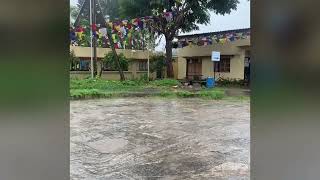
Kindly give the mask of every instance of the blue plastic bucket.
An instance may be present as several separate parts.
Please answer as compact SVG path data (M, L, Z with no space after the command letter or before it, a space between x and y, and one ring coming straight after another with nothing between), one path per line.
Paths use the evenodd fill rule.
M215 81L213 77L208 77L206 81L206 87L209 88L213 88L215 85Z

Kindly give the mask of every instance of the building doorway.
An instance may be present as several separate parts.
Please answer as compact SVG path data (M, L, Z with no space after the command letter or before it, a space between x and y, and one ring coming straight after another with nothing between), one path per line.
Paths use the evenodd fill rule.
M187 59L187 79L190 80L201 80L202 76L202 60L197 58L191 58Z
M244 64L244 81L247 86L249 86L250 82L250 57L245 57Z

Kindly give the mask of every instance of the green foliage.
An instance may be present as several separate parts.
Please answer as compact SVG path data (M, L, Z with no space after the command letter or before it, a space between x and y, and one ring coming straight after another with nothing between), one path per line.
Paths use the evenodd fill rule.
M71 5L70 8L70 22L73 23L74 23L74 22L76 19L80 11L80 9L76 6Z
M92 98L102 98L121 97L134 96L136 92L142 93L146 93L146 96L170 97L175 98L190 98L199 97L204 99L215 100L223 99L225 97L224 90L215 88L211 90L202 90L194 92L176 88L173 91L172 86L180 84L179 81L167 79L163 80L159 80L148 82L138 80L114 81L110 80L94 79L85 79L81 80L77 79L70 79L70 93L71 97L75 99ZM148 94L149 89L157 90L154 93Z
M100 90L94 89L73 89L70 91L71 97L80 98L82 98L90 96L91 97L96 96L100 96L98 95L102 93L98 91Z
M113 21L119 18L119 0L99 0L101 7L102 12L104 16L108 16L111 21Z
M244 80L240 80L228 78L219 78L216 82L219 86L226 87L233 87L231 86L239 87L244 86L245 83Z
M178 80L172 79L164 79L162 80L158 80L152 81L151 80L150 85L156 86L169 87L181 85L181 84Z
M176 32L179 30L185 31L183 32L194 30L199 28L197 24L208 24L210 21L210 16L209 12L212 11L217 14L223 15L229 13L236 8L239 1L237 0L171 0L167 1L161 0L120 0L120 13L123 18L128 17L133 18L137 17L150 16L157 16L163 13L164 11L173 10L177 12L177 21L169 22L165 24L165 29L167 29ZM180 17L183 17L181 22ZM160 32L164 34L164 31Z
M216 90L204 90L206 91L201 91L199 92L199 96L206 99L213 99L217 100L222 99L225 95L224 91Z
M176 97L176 94L174 92L170 91L161 91L159 95L161 97Z
M187 91L179 91L176 93L178 97L186 98L195 97L196 96L195 93L194 93Z
M148 74L144 74L141 76L140 77L139 81L143 83L145 83L149 81L148 76Z
M96 79L85 79L81 80L73 79L70 80L70 89L95 89L113 91L124 91L130 89L134 90L139 89L141 84L137 83L136 81L128 80L124 81L120 81L104 80L98 78Z
M211 11L217 14L223 14L230 13L232 9L236 9L237 5L240 2L237 0L120 0L120 15L124 18L132 18L148 16L153 16L155 20L148 23L151 28L155 35L164 35L166 42L166 47L167 73L168 77L173 77L173 70L171 65L172 61L172 41L177 34L181 31L184 32L188 32L199 29L199 24L208 24L210 21L210 11ZM174 12L173 20L167 20L163 15L164 12L170 12Z
M116 62L114 54L112 52L108 52L110 53L106 54L103 60L105 64L109 69L110 67L110 70L118 71L119 69L118 64ZM129 60L125 57L123 53L121 53L117 56L119 57L120 66L123 71L127 71L128 69L129 64L128 62Z
M156 72L163 72L165 69L166 65L165 60L165 56L161 54L162 55L153 55L150 59L150 71L151 73Z
M84 35L82 39L80 40L79 38L78 42L79 46L90 47L91 42L90 27L90 23L88 19L81 18L80 20L80 24L84 27L86 27L86 30L84 31Z

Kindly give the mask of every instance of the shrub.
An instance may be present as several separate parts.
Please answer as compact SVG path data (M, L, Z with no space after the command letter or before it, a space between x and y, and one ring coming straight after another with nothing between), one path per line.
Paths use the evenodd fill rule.
M160 77L158 78L163 78L163 72L165 69L166 65L165 60L165 56L161 54L157 54L159 55L153 55L150 59L150 72L152 73L157 72L157 75L158 73Z
M241 80L229 78L220 78L215 82L220 86L244 86L244 80Z
M105 64L108 68L111 68L108 70L118 71L119 69L118 65L117 64L113 53L112 52L108 52L110 53L106 54L103 60ZM129 64L128 62L129 60L125 57L123 53L121 53L117 56L119 57L120 65L120 66L123 71L127 71L128 69Z

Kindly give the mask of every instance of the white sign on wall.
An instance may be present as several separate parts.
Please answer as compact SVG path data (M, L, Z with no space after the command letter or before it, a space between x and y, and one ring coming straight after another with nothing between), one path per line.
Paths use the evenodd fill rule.
M220 61L220 52L214 51L212 51L212 56L211 60L214 61Z

